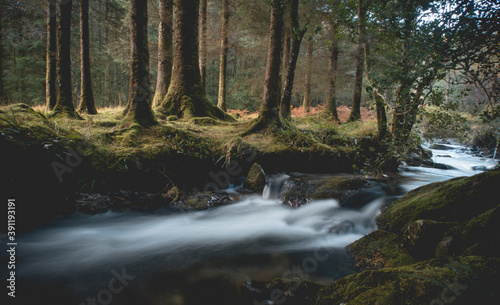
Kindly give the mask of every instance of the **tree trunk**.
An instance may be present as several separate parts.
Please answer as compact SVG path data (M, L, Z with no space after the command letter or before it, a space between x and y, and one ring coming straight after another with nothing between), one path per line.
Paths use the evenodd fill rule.
M221 39L220 58L219 81L218 102L218 106L222 111L227 112L227 101L226 103L227 95L227 64L228 42L228 26L230 14L229 11L229 0L223 0L222 15Z
M61 1L59 4L59 10L60 14L58 30L58 46L57 50L58 56L57 62L58 72L58 94L56 104L54 107L55 114L60 114L71 117L78 117L75 111L75 108L72 101L72 88L70 44L71 44L71 26L72 4L72 0L67 1Z
M206 100L204 96L199 66L198 39L199 0L175 0L175 38L172 79L166 96L157 107L157 110L167 115L175 115L181 118L202 117L206 116L223 119L231 119L229 116Z
M283 91L285 89L285 84L287 77L287 73L290 60L291 52L292 35L293 31L290 18L284 17L283 30L283 44L282 59L281 64L282 62L281 73L281 81L280 85ZM289 16L291 13L291 1L286 1L284 9L284 16Z
M280 80L280 70L282 46L283 19L284 5L284 0L272 0L271 5L271 14L270 27L269 44L267 57L266 74L264 84L263 100L259 116L256 121L256 122L244 135L270 128L280 128L282 125L279 114L280 92L279 86Z
M207 56L207 0L200 0L199 34L199 67L201 79L201 83L203 96L205 96L206 92L206 78Z
M326 114L331 114L335 122L336 121L340 121L337 110L336 95L336 89L337 69L339 48L338 47L338 40L337 36L338 26L335 19L331 23L331 32L332 38L330 48L330 55L329 59L328 76L329 81L328 83L327 100L327 104L325 110ZM334 15L332 18L336 18Z
M173 47L172 43L173 21L173 0L160 0L159 10L160 18L159 24L158 51L158 68L156 89L152 104L155 108L165 96L168 91L172 72L172 59L173 61L172 53Z
M291 119L291 101L293 89L296 65L300 50L301 42L306 31L306 28L300 29L298 17L299 7L299 0L293 0L291 5L290 18L291 27L292 45L289 64L287 64L286 79L285 77L283 96L281 101L280 112L281 116L286 119Z
M371 95L376 105L377 121L377 125L379 134L379 138L383 138L387 135L388 131L387 124L387 117L385 107L386 103L385 99L375 86L373 86L374 82L371 76L372 64L372 60L370 57L370 45L366 36L366 23L362 22L360 29L360 37L362 42L364 53L364 60L366 73L368 80L371 85ZM365 21L365 17L359 19ZM361 12L366 12L365 8Z
M348 122L353 122L361 119L361 103L363 80L364 63L364 59L363 52L364 54L363 41L363 31L366 18L365 9L364 11L362 0L358 0L358 35L359 33L358 42L358 47L356 59L356 72L354 90L352 109L351 113L348 119Z
M138 0L131 0L131 49L130 72L129 95L128 105L125 110L125 117L134 121L143 126L150 126L156 123L150 104L151 100L151 94L149 74L149 59L148 36L148 16L147 5L148 1Z
M311 98L311 89L312 67L312 62L313 52L314 42L312 38L308 41L307 47L306 58L306 64L305 85L304 83L305 89L303 103L303 107L306 112L310 112Z
M81 66L81 81L80 90L81 88L79 111L82 112L86 112L89 114L97 114L92 87L92 82L90 64L90 51L89 28L89 0L80 0L80 44Z

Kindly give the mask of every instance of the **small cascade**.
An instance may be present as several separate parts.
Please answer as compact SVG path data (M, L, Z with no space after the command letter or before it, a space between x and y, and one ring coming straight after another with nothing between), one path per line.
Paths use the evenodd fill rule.
M289 179L290 177L289 175L283 174L276 174L274 175L270 175L266 177L267 182L262 195L264 199L277 199L279 195L285 181Z

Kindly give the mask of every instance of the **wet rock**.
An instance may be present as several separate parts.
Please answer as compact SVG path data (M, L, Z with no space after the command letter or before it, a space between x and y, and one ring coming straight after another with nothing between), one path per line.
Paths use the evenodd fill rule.
M419 147L413 149L405 156L404 160L408 165L413 166L420 166L426 163L431 163L432 161L432 155L433 155L431 150L423 148L424 147L419 146Z
M498 304L499 299L498 284L500 280L500 260L496 258L486 258L471 256L458 258L452 261L431 260L394 268L384 268L376 270L368 270L342 278L320 290L315 304L319 305L342 304L348 305L363 304L444 304L448 303L459 304Z
M349 233L353 231L355 225L353 221L347 220L340 222L340 223L333 226L328 229L328 232L332 234L345 234Z
M178 205L184 208L191 210L204 210L213 207L225 205L233 203L241 199L240 195L235 193L228 193L220 191L215 192L195 192L182 195L182 199L179 199Z
M441 163L436 163L432 161L430 162L423 162L422 165L424 167L440 169L445 170L451 170L456 168L453 166Z
M314 304L318 291L325 286L308 280L297 279L299 278L287 279L277 278L267 284L259 283L254 281L245 283L243 286L242 293L247 301L245 304L276 304L299 305L305 305Z
M257 163L254 163L251 167L247 176L244 182L243 187L257 193L262 193L266 185L266 182L265 173L261 166Z
M431 220L418 220L409 224L403 236L405 244L411 255L419 260L429 259L434 257L435 250L439 242L447 231L458 223L448 223L438 222Z
M455 150L455 147L449 146L450 145L441 144L435 143L437 144L433 144L430 148L436 150Z
M369 180L364 178L349 176L333 176L328 177L314 176L296 176L290 178L284 185L281 193L280 198L284 204L294 207L301 206L310 202L313 200L326 199L334 199L338 201L342 204L346 202L354 196L359 195L364 186L369 186ZM358 201L363 203L363 200Z

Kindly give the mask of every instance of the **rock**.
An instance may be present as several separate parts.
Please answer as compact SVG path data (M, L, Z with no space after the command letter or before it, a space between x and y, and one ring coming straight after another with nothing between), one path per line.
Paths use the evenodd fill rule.
M500 185L500 169L496 169L469 177L462 177L434 183L418 188L409 192L401 198L395 201L384 209L377 219L377 224L380 229L396 233L404 233L410 223L421 219L442 222L464 222L489 210L495 207L499 204L498 197L498 185Z
M443 144L434 144L429 148L436 150L455 150L455 148L454 147Z
M403 236L406 247L412 256L420 260L429 259L434 257L436 247L443 236L448 230L458 223L448 223L438 222L431 220L418 220L409 224Z
M243 184L243 187L257 193L262 193L266 184L265 172L262 168L258 163L254 163L251 167Z
M343 204L353 197L361 194L363 188L369 184L369 181L365 178L349 176L333 176L329 177L311 176L295 176L286 181L280 194L280 198L284 204L294 207L301 206L310 202L313 200L326 199L334 199ZM356 201L362 205L366 201L361 199Z
M500 283L500 258L484 258L471 256L469 257L460 257L453 261L441 261L436 259L399 267L365 271L342 278L320 290L315 305L343 304L347 305L364 304L499 304L498 284Z
M432 151L428 149L426 149L420 146L418 146L410 151L404 158L404 160L408 165L413 166L420 166L425 163L429 163L432 162Z
M403 239L399 236L397 234L380 230L378 230L369 234L347 246L347 248L354 257L357 263L356 266L362 270L367 270L378 269L386 267L397 267L411 264L415 262L415 260L404 247Z
M186 194L180 199L178 204L182 207L192 210L204 210L212 207L225 205L233 203L236 201L240 200L240 196L237 194L230 194L222 191L212 192L206 191L208 192L200 192L190 193Z
M500 242L500 205L478 216L474 217L468 221L455 226L445 233L436 249L436 256L441 257L452 255L474 255L500 257L500 249L498 245Z
M244 284L242 290L242 294L249 303L247 304L276 304L299 305L311 305L315 302L318 291L325 286L311 281L296 278L292 279L287 279L277 278L267 284L260 283L252 281Z
M437 157L448 158L452 158L452 156L451 155L443 154L439 154L441 155L437 155Z

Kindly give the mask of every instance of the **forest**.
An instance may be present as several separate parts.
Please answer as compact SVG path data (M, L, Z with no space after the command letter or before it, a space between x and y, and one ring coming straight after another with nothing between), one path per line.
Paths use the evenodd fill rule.
M2 213L0 269L8 284L5 294L11 304L31 304L35 301L53 304L415 304L496 304L500 299L500 253L495 245L500 239L500 209L495 188L500 184L500 3L495 0L120 0L0 0L0 199L8 204Z

